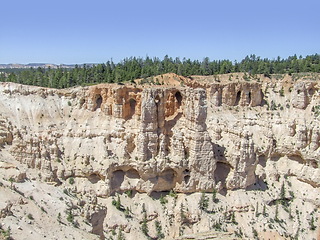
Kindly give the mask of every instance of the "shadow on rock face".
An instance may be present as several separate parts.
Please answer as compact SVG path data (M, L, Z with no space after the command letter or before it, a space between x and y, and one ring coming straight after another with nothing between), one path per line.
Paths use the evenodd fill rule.
M102 209L98 211L91 215L90 220L90 221L92 225L92 233L100 236L100 239L104 240L105 238L104 234L103 233L103 226L104 218L106 217L107 211L106 209Z

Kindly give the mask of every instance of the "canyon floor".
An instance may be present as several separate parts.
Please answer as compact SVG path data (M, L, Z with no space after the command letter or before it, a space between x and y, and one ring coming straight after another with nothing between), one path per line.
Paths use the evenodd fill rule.
M224 75L183 77L173 74L167 74L123 84L103 84L59 90L8 83L0 83L0 239L320 239L319 217L320 195L320 172L319 168L320 150L320 91L320 74L310 73L274 75L269 78L262 75L251 76L242 72Z

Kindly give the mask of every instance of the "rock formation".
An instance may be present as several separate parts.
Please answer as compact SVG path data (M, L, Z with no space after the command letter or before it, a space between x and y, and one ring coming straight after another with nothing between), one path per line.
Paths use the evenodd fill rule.
M300 181L316 188L320 186L319 158L320 154L319 145L320 135L317 109L319 105L319 86L317 81L307 80L292 81L291 79L275 82L262 77L257 80L214 81L209 77L187 78L171 75L180 84L170 85L132 85L103 84L87 87L78 87L61 90L27 86L11 83L1 83L0 88L0 143L7 152L8 159L1 159L1 168L6 168L5 178L14 177L18 183L26 179L45 181L60 186L69 186L73 180L76 194L106 198L120 192L130 191L149 194L169 192L171 190L180 193L223 191L246 189L257 184L262 186L267 180L273 179L277 181L280 176L294 176ZM92 213L88 218L95 222L94 233L103 236L101 217L105 218L111 214L103 208Z

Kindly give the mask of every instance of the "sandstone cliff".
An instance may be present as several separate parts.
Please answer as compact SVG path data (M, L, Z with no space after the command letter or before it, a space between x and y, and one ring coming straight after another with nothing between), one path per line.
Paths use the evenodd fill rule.
M151 194L168 192L172 190L179 193L210 192L214 190L223 193L233 190L256 188L265 190L270 182L278 182L281 176L292 177L318 191L320 184L319 158L320 154L319 144L320 136L318 112L320 104L319 81L311 79L302 79L295 81L289 76L284 76L280 79L268 79L261 76L247 80L241 79L241 73L237 78L229 76L229 79L208 77L186 78L174 75L163 75L162 85L150 84L125 85L103 84L87 87L77 87L63 90L49 89L3 82L0 86L0 143L4 149L0 169L7 169L2 172L5 179L14 178L17 183L27 179L48 182L64 188L72 188L75 193L81 196L91 196L107 198L117 193L129 191ZM94 213L106 217L104 210L94 211L87 209L84 214L92 218ZM175 83L168 85L168 79Z

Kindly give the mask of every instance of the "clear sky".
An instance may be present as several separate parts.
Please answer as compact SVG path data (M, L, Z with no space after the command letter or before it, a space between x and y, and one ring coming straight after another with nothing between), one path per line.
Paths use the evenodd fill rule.
M221 59L240 60L251 54L272 59L278 56L285 58L295 54L304 56L316 53L320 54L320 26L319 21L320 0L291 1L287 0L199 0L195 1L181 0L164 0L160 1L150 0L120 0L116 1L100 0L81 1L69 0L46 1L42 0L2 0L0 6L0 63L40 63L101 63L112 59L115 63L129 56L143 57L147 56L163 58L166 54L172 57L188 58L201 60L205 57L215 60Z

